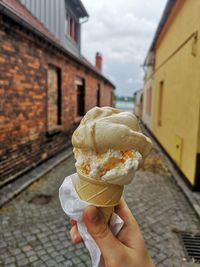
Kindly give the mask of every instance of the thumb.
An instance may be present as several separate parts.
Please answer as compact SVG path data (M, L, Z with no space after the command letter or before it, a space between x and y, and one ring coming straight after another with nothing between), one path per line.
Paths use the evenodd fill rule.
M110 258L110 255L115 256L112 254L114 254L118 255L121 249L121 245L119 241L117 239L112 233L102 213L94 206L89 206L84 210L83 215L83 219L88 231L93 238L96 242L105 260L107 259L105 258Z

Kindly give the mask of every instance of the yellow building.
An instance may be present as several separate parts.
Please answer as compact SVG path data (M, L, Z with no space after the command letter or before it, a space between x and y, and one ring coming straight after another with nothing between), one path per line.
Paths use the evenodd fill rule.
M194 189L200 190L200 39L200 0L169 0L167 4L151 46L148 55L153 54L155 58L153 66L151 65L153 72L145 81L144 90L144 100L143 119L165 150L176 163L179 168ZM151 95L152 100L148 97L147 86L149 79L153 85ZM149 104L152 108L148 118L151 122L148 123L145 109ZM147 72L150 66L146 66Z
M153 112L154 96L153 98L154 77L155 59L155 55L153 51L151 51L149 52L144 64L145 70L144 84L143 97L143 102L142 119L145 123L148 128L151 129L152 129L153 121L152 110ZM145 106L144 104L145 102Z

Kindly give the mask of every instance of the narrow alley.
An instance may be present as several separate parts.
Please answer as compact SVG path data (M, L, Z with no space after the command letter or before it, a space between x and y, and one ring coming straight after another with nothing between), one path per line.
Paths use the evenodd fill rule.
M58 189L65 177L75 171L73 155L71 156L38 181L34 183L17 197L7 204L0 210L1 222L2 226L0 236L0 266L5 267L16 267L20 266L41 267L61 267L72 266L76 267L91 266L90 258L84 244L73 245L70 240L69 232L70 228L69 220L65 215L61 209L58 197ZM179 267L200 266L188 260L183 247L180 237L181 232L188 232L197 233L200 229L199 220L192 208L179 188L174 181L166 167L162 156L158 152L154 150L148 159L142 170L138 172L131 186L127 187L125 191L125 198L130 208L137 220L142 230L146 243L155 262L158 267Z

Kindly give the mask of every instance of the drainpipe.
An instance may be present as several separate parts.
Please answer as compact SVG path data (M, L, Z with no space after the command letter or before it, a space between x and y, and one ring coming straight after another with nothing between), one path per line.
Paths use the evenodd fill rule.
M80 26L88 21L89 19L89 17L85 17L85 19L84 17L82 21L80 21ZM79 35L80 41L80 45L79 52L81 55L81 29L80 31L80 37ZM80 28L81 28L82 27L80 27Z

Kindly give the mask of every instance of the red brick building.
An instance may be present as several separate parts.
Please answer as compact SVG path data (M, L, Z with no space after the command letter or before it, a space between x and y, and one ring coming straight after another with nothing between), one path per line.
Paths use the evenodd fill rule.
M96 68L83 57L76 57L73 53L69 52L57 38L17 0L0 0L0 185L4 185L6 181L16 178L21 173L31 168L65 148L69 140L68 133L84 113L95 105L101 106L112 105L114 85L103 75L100 69L102 65L101 59L101 55L97 53L97 66Z

